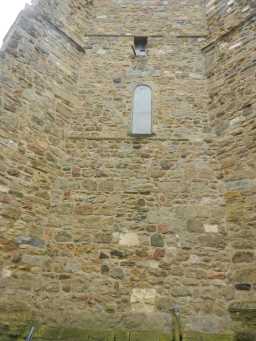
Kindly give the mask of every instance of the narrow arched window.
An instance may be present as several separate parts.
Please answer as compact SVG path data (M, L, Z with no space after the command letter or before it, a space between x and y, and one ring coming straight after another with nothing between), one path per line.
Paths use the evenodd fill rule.
M132 133L140 135L147 135L152 133L152 91L150 87L145 85L140 85L136 87L134 94L133 106L132 125Z

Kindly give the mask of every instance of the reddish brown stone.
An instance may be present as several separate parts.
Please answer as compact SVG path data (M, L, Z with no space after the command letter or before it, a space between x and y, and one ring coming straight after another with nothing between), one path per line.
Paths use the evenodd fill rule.
M221 331L232 332L227 307L231 299L248 300L256 293L251 290L255 282L255 130L255 30L252 1L244 1L115 0L40 0L25 9L8 34L0 54L0 234L7 242L0 242L1 330L7 326L29 325L26 310L34 312L44 325L81 324L82 328L93 326L107 328L171 328L172 323L166 323L166 313L177 304L181 311L184 330ZM129 136L136 113L136 85L149 85L152 93L152 136ZM145 57L133 56L134 34L148 35ZM14 307L14 321L8 320L12 313L7 307L10 302ZM22 322L17 306L22 305ZM159 306L158 299L164 300Z
M153 254L153 258L157 260L158 259L163 258L165 255L165 250L163 249L159 248L155 250Z
M158 227L158 232L161 233L165 234L169 232L169 225L165 224L159 224Z
M65 193L64 191L64 200L69 200L71 196L71 192L70 191L66 191Z
M2 238L0 240L0 251L2 250L7 252L15 250L18 248L17 244L15 242Z
M12 200L11 196L7 194L3 193L5 194L0 193L0 203L7 204L11 204Z
M81 173L81 170L79 166L74 166L72 169L72 176L75 177L79 177Z
M225 279L226 275L225 276L225 272L221 272L209 271L207 275L208 279L218 279L222 280Z

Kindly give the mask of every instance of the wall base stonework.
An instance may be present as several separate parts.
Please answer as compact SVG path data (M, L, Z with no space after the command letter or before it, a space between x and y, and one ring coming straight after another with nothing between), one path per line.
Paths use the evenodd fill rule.
M33 338L40 341L44 340L51 341L92 341L180 341L181 339L187 341L239 341L243 339L237 339L231 335L221 335L191 332L192 333L187 332L181 336L178 332L167 333L163 333L160 331L129 331L115 330L107 331L79 329L62 327L54 328L50 328L43 326L37 328L33 334ZM24 328L24 331L19 333L12 331L13 332L1 330L0 341L8 341L15 340L19 341L24 340L24 338L27 334L28 330ZM255 341L251 337L248 341Z

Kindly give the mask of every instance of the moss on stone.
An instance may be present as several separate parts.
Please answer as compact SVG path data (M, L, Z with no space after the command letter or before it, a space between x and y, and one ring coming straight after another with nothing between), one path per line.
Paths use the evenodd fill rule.
M236 302L230 305L229 310L230 314L231 312L231 317L235 320L239 320L245 322L243 323L248 323L250 322L256 324L256 302L252 301L250 302Z
M245 331L237 333L236 338L235 336L235 341L256 341L256 332L255 330L253 331Z
M211 334L196 332L188 332L183 335L183 341L234 341L234 335L230 334L222 335L224 334Z
M34 334L34 340L39 341L47 340L52 341L62 340L71 341L144 341L179 341L180 339L177 334L173 333L168 334L166 333L153 331L132 331L132 332L121 330L108 330L104 331L94 330L87 330L76 328L58 327L54 328L43 325L37 328ZM183 336L183 341L247 341L245 333L239 334L240 336L234 337L234 335L228 334L224 335L218 334L209 334L197 332L186 332ZM29 331L26 327L19 336L6 330L2 335L0 333L0 341L22 341ZM250 334L249 341L255 341L255 334Z
M144 331L140 332L134 332L130 333L130 340L133 341L158 341L159 337L159 333L155 332L147 331Z
M168 341L173 340L173 336L169 334L160 334L159 337L159 341Z
M132 332L121 330L108 330L104 331L98 330L85 330L77 328L69 328L63 327L53 328L42 326L35 331L34 335L34 339L38 341L41 340L45 340L54 341L58 340L95 341L155 341L172 341L173 339L171 334L166 334L162 332L150 331L132 331ZM28 334L23 332L18 341L24 340L24 336Z

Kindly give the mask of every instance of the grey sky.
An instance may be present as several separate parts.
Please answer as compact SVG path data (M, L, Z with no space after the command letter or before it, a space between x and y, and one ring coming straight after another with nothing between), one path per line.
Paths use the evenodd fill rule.
M24 7L26 3L30 3L32 1L28 0L0 0L0 46L2 45L2 41L5 35L15 20L18 14Z

